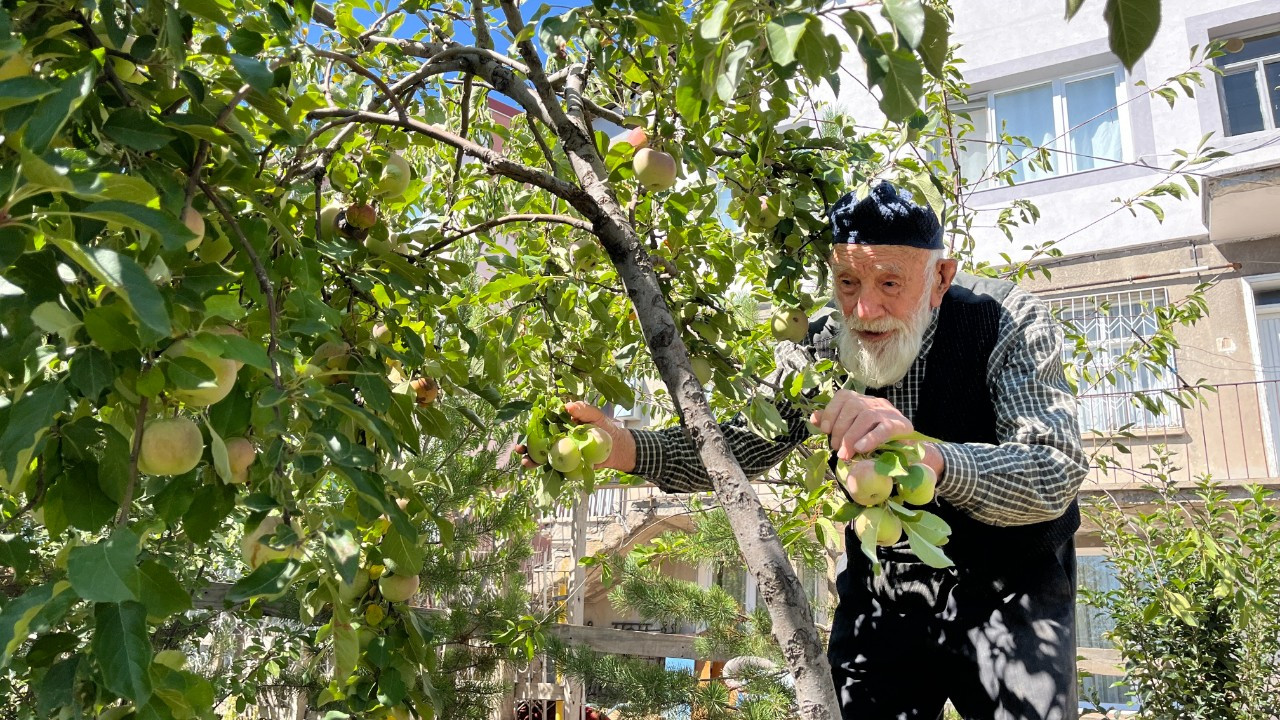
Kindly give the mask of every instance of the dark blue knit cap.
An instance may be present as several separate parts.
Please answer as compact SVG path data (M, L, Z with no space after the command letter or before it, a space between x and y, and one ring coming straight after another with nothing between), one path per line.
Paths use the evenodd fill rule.
M829 212L834 243L881 245L900 245L931 250L943 248L943 231L938 219L932 209L918 205L907 195L901 195L895 186L885 180L872 189L868 196L858 201L854 193L849 193L840 198Z

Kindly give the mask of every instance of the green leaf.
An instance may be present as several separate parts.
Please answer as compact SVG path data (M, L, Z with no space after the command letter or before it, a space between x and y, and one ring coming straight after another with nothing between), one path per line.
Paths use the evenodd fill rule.
M333 622L332 638L334 653L334 668L333 681L340 687L345 686L346 682L355 670L359 656L359 636L358 631L351 623L340 621L335 618Z
M763 438L770 439L784 436L788 433L788 428L777 408L769 399L760 395L754 396L746 411L749 428Z
M75 332L82 324L79 318L55 301L47 301L37 306L31 313L32 322L46 333L55 333L67 340L72 340Z
M0 613L0 668L6 668L15 651L27 640L31 625L39 616L42 610L54 599L72 588L65 580L51 584L41 585L28 590L18 597L6 600Z
M890 20L897 31L911 48L918 48L925 33L926 16L924 7L919 0L884 0L883 11Z
M422 573L423 563L423 553L421 548L393 527L386 532L380 545L383 555L394 563L396 574L416 575Z
M210 452L214 461L215 470L218 476L226 483L234 483L235 479L229 464L229 457L225 443L211 424L206 418L206 423L210 436Z
M172 141L175 135L163 124L138 108L124 108L112 112L103 126L103 131L108 137L124 146L137 150L146 152L160 149Z
M744 41L736 46L725 58L723 72L717 77L716 84L717 95L722 102L730 102L735 96L745 71L749 66L749 60L755 49L755 45L749 41Z
M713 42L719 40L730 6L730 0L719 0L699 26L699 35L702 39Z
M213 687L208 680L194 673L175 669L159 663L152 663L153 690L155 697L152 701L153 707L157 698L164 703L174 720L191 720L202 717L202 713L215 704ZM138 720L144 720L147 708L140 710ZM164 717L162 710L159 716Z
M81 392L84 397L96 399L102 391L111 385L116 376L116 370L108 355L96 346L78 347L70 362L69 378L72 385Z
M783 15L770 21L766 28L766 38L771 57L774 63L782 67L786 67L794 64L796 60L796 49L805 32L809 19L803 14L791 12Z
M280 596L286 591L301 567L297 561L290 558L267 561L248 575L238 580L227 593L226 599L234 604L258 597L272 599Z
M147 609L147 614L151 617L165 618L193 608L190 592L184 589L175 576L169 569L154 560L149 559L140 564L141 598Z
M106 248L85 248L70 240L50 235L46 239L54 244L76 262L128 302L141 322L156 333L163 336L171 335L170 321L163 297L151 282L142 268L133 259Z
M19 397L9 408L0 408L0 423L4 428L0 438L0 486L11 492L15 491L17 481L24 476L34 452L52 424L55 417L67 402L67 392L60 383L43 385Z
M903 528L907 534L910 547L914 554L924 563L935 568L945 568L955 565L940 549L919 532L915 524L903 523Z
M876 458L875 471L881 475L886 475L892 478L897 478L906 476L908 472L907 468L904 464L900 455L896 452L882 452Z
M271 368L271 363L265 348L260 344L247 338L236 335L217 335L210 333L203 333L198 336L201 342L211 341L222 349L218 356L229 359L236 360L252 367L269 372Z
M77 594L83 599L106 604L141 599L141 575L136 564L140 538L127 528L121 527L115 530L109 538L90 546L72 548L69 554L67 576Z
M39 78L32 76L7 79L9 80L0 81L0 111L16 106L34 102L55 92L56 88L52 85Z
M229 58L234 68L244 81L254 89L264 94L270 91L274 83L274 75L265 63L249 57L232 53Z
M235 26L215 0L179 0L178 6L192 14L206 19L228 28Z
M16 577L21 577L30 568L34 558L32 542L13 534L0 534L0 567L10 568Z
M948 50L949 38L949 23L941 11L929 6L924 6L925 22L924 35L918 48L917 52L928 72L936 78L942 78Z
M150 670L152 651L147 630L146 608L139 602L126 602L121 604L99 603L95 606L95 625L91 644L102 674L103 684L112 692L143 705L153 693Z
M194 357L182 355L168 358L163 363L164 373L175 388L185 390L190 390L216 387L216 375L213 369L206 363Z
M1078 12L1086 0L1066 0L1066 7L1065 18L1070 21Z
M57 91L41 99L31 116L27 122L22 144L33 153L40 154L46 151L53 138L61 131L62 127L91 91L95 75L94 67L89 67L65 79L59 85Z
M923 89L923 78L921 66L909 50L893 47L892 35L882 34L859 43L859 48L866 62L869 82L881 89L880 108L891 122L900 122L917 111Z
M1158 31L1161 20L1161 0L1108 0L1104 13L1104 17L1109 27L1110 48L1128 70L1132 70L1134 65L1151 45Z
M608 402L628 409L633 407L635 403L634 390L622 380L609 373L601 371L592 374L592 384Z
M108 200L89 205L73 212L74 215L110 222L115 222L142 232L156 233L167 250L174 251L184 248L186 243L196 236L177 218L162 211L133 203L116 200Z
M353 583L359 567L360 553L360 544L350 531L344 529L325 534L326 545L342 580L348 584Z

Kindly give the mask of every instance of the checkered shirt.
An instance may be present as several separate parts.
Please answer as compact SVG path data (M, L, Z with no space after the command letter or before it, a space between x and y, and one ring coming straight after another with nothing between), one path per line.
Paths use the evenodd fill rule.
M1062 364L1063 331L1045 303L1020 288L1014 288L1005 299L996 344L988 363L987 384L996 408L998 444L938 442L946 466L937 486L938 495L981 522L998 526L1024 525L1055 519L1070 507L1087 472L1089 463L1082 449L1073 395L1066 381ZM632 430L636 443L636 464L633 474L645 477L666 492L705 492L712 487L692 440L679 426L658 430ZM722 425L733 453L750 479L763 475L809 435L807 413L786 401L777 406L789 429L786 435L768 439L751 432L742 413ZM799 371L821 358L836 359L835 338L839 312L827 307L804 344L781 341L775 351L777 368L767 384L776 386L787 373ZM936 310L917 358L902 382L876 391L912 420L938 320Z

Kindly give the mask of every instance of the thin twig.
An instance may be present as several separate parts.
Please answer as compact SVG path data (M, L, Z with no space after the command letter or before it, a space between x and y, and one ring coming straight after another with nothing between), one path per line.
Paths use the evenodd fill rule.
M123 493L115 525L119 527L124 526L128 521L138 476L138 463L149 402L149 398L143 396L140 401L135 421L133 442L130 454L129 467L129 479Z
M402 119L407 117L405 109L399 98L384 81L353 58L343 54L321 49L309 45L308 49L313 53L321 57L344 63L358 74L373 82L382 92L386 99L390 102L397 113Z
M565 224L591 233L593 229L591 223L582 219L565 215L539 214L514 214L486 221L461 231L455 235L444 239L424 249L418 253L418 258L424 258L441 250L460 239L467 236L506 224L518 222L537 222Z
M543 154L553 175L556 174L557 166L552 150L543 137L532 115L526 113L525 118L529 126L531 133Z

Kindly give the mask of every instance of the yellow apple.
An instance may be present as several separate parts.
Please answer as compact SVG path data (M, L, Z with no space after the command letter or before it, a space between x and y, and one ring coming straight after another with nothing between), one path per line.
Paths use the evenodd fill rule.
M301 546L297 544L290 545L286 547L273 547L264 540L274 535L283 521L279 515L270 514L260 522L254 530L243 537L240 544L242 560L252 570L271 560L297 557L301 551ZM292 525L295 534L301 537L300 530L295 521Z
M376 194L385 194L394 197L399 197L405 192L412 178L412 171L410 165L403 157L396 153L392 153L383 166L382 173L376 184Z
M337 219L339 214L342 210L343 206L339 204L331 202L322 208L320 215L320 228L321 238L327 240L332 239L337 227Z
M903 502L913 505L925 505L933 500L936 488L937 476L932 468L922 463L915 463L909 469L912 475L919 474L923 476L923 481L910 491L900 488L899 495Z
M138 467L142 472L152 475L180 475L190 471L197 466L202 456L204 447L202 435L196 423L186 417L174 417L155 420L144 427L138 458Z
M420 585L419 577L415 575L382 575L378 581L380 592L385 599L392 603L405 602L418 593Z
M876 525L876 544L882 546L893 545L901 539L902 533L902 527L900 519L892 512L884 508L876 507L870 507L863 510L854 521L854 530L860 539Z
M637 151L633 160L633 165L637 179L644 188L651 191L665 191L674 185L677 173L677 167L674 159L670 154L645 147Z
M613 443L612 437L603 429L594 426L587 430L585 440L579 445L583 461L591 466L604 462L608 459L612 451Z
M878 505L890 497L894 488L893 480L888 476L882 475L876 471L874 460L866 459L851 463L842 460L837 463L836 472L837 478L845 485L854 501L865 506L873 506Z
M433 405L439 395L439 387L434 378L428 377L415 378L411 383L411 387L414 391L417 404L423 407Z
M163 354L170 357L188 357L201 361L215 373L214 386L191 389L175 389L172 394L184 403L194 407L203 407L215 404L227 396L233 388L240 365L236 360L212 356L197 349L185 340L180 340L169 347Z
M248 480L248 472L256 457L256 450L253 445L247 438L237 437L226 441L225 445L227 450L229 466L232 473L232 482L236 484L242 484Z
M583 458L577 444L572 438L562 437L552 444L548 454L550 463L555 470L563 473L567 473L577 469L582 463Z

